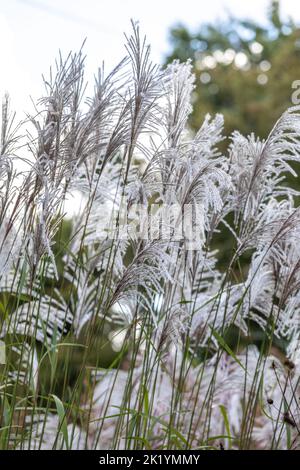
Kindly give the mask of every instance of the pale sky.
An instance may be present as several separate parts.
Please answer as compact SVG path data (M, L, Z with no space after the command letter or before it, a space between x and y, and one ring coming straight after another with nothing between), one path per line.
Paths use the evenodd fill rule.
M269 0L115 0L0 0L0 54L1 62L0 85L0 96L6 91L10 93L14 107L18 110L26 110L29 93L34 97L39 96L41 88L41 73L47 74L50 65L57 55L59 48L64 52L78 49L85 37L88 39L84 49L87 55L87 80L92 81L94 73L104 59L108 71L124 56L124 31L130 31L130 19L139 20L142 31L145 32L152 47L152 56L155 61L161 61L168 48L168 30L174 24L180 21L194 29L205 21L225 18L227 10L238 16L253 18L260 21L264 20ZM300 21L299 0L281 0L282 11L285 16L292 16L296 21Z

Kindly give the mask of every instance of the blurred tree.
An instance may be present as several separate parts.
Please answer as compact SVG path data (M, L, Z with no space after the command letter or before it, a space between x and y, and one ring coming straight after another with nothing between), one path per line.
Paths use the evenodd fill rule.
M266 137L276 120L285 109L293 104L291 100L293 90L292 85L295 80L300 80L300 30L292 19L283 20L280 11L279 1L272 1L269 8L266 25L258 25L255 21L239 19L229 16L224 22L213 24L203 24L197 33L192 33L183 25L178 25L169 32L172 51L165 61L169 62L177 58L184 61L191 57L196 75L196 86L194 96L194 110L190 119L190 124L193 129L199 128L206 113L222 112L225 119L225 134L230 134L235 128L246 134L254 132L262 138Z

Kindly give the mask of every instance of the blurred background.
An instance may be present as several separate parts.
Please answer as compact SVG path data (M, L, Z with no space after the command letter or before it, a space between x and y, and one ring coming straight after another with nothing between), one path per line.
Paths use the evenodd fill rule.
M11 97L12 106L21 118L31 108L30 95L35 101L43 92L42 74L48 75L50 65L61 50L64 56L71 50L78 50L86 38L84 49L87 56L86 65L86 78L92 87L94 75L104 60L107 73L125 56L124 41L124 32L130 31L130 19L138 20L152 47L152 59L164 65L174 59L186 60L191 58L196 76L196 86L193 97L194 110L190 118L190 127L195 130L200 126L206 113L224 113L226 136L236 129L245 134L252 132L263 138L267 136L275 121L286 108L292 105L292 96L300 100L300 55L300 13L299 2L295 0L274 1L268 0L243 1L239 0L153 0L147 2L139 0L0 0L0 55L1 59L0 96L8 91ZM108 328L104 335L98 335L94 351L88 362L97 363L104 367L118 363L122 358L118 355L124 340L124 332ZM62 352L59 362L61 378L72 362L73 383L81 364L82 349L78 348L67 353ZM71 234L71 224L65 221L54 249L59 269L62 254ZM216 246L221 252L221 258L226 265L232 241L229 235L221 233ZM226 151L229 141L222 142L222 150ZM230 342L233 348L235 339L234 333ZM58 388L63 380L57 379ZM80 343L85 341L83 333Z

